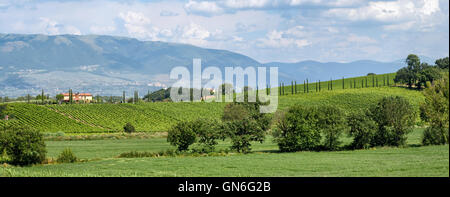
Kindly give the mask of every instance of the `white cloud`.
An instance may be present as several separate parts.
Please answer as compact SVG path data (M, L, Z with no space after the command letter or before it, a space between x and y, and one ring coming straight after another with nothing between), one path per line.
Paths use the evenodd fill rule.
M439 11L439 0L417 0L413 1L405 0L398 0L396 1L381 1L369 2L368 5L356 8L333 8L326 12L328 16L338 17L349 20L353 21L368 20L374 20L388 22L397 21L412 20L416 18L422 18L430 15L435 13Z
M188 13L200 14L207 15L211 15L223 13L224 10L215 3L217 2L203 1L196 1L190 0L189 2L185 4L185 8Z
M307 32L304 31L304 27L302 26L297 26L284 31L280 31L274 30L266 34L266 38L262 39L260 39L261 43L258 45L265 47L281 48L292 47L302 48L311 44L311 42L306 39Z
M347 39L348 42L354 42L359 43L372 44L377 43L377 41L367 36L360 36L353 34L351 34Z
M205 45L206 43L206 38L210 37L211 33L200 25L194 23L190 23L189 25L184 27L183 30L180 41L184 43L186 43L196 45Z
M136 12L129 11L125 13L122 13L124 12L119 13L119 18L120 18L125 22L124 26L127 31L130 35L139 39L150 40L159 40L160 29L156 26L152 26L150 22L150 19L143 14L144 13Z
M58 22L45 17L40 17L40 21L39 25L41 28L45 33L50 35L67 34L81 35L81 33L79 29L73 26L69 25L65 25L58 23Z

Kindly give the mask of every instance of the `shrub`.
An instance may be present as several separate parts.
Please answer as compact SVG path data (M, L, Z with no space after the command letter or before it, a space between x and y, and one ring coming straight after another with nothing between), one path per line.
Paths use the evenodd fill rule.
M382 99L377 104L377 105L371 108L372 119L377 123L378 129L374 136L373 140L371 142L373 146L398 146L405 145L408 133L411 132L415 119L415 114L414 109L410 103L404 98L398 96L394 97L386 97Z
M134 133L135 131L135 127L130 123L126 123L126 125L124 127L124 132L129 133Z
M224 129L231 140L232 144L231 149L238 152L247 153L251 151L251 141L257 141L261 143L265 140L265 132L260 126L256 120L249 118L246 119L231 121L224 123Z
M345 113L339 108L332 106L325 106L319 108L319 118L318 125L324 137L323 147L327 150L337 150L341 142L339 139L342 133L347 130L347 127Z
M437 145L448 144L449 142L449 129L440 127L431 126L424 130L422 140L422 144L425 145Z
M225 107L224 112L222 119L224 122L222 129L222 136L226 136L230 138L232 142L231 149L238 152L242 152L246 153L251 151L251 142L254 141L263 142L265 138L265 132L269 129L270 125L270 117L263 113L260 113L260 106L263 103L259 102L238 102L230 103Z
M171 145L176 146L177 146L178 151L184 151L188 150L189 146L194 143L196 139L195 126L194 122L182 121L172 127L168 132L167 140Z
M425 102L421 104L421 118L429 123L430 127L425 130L422 142L425 145L436 145L449 143L449 77L448 72L443 78L437 81L432 85L430 84L426 86L430 88L425 89L424 93L425 97Z
M371 143L372 140L375 134L377 127L375 122L371 119L368 111L359 111L361 112L357 112L350 114L347 118L348 125L350 128L349 135L354 138L350 146L354 149L366 149L370 147Z
M218 145L216 139L221 138L220 133L220 125L217 121L205 119L200 119L195 121L194 121L193 125L194 127L194 131L198 137L197 146L194 148L195 152L203 153L207 153L212 152L215 150L215 145Z
M274 141L278 144L280 151L285 152L316 150L320 145L321 137L320 130L318 126L319 122L319 113L317 107L306 107L297 105L290 108L284 115L279 122L276 129L273 134L274 136Z
M43 135L41 133L30 128L14 126L14 127L5 128L4 132L0 132L0 149L5 151L8 156L9 154L9 164L24 166L28 165L41 163L45 158L46 150L46 146L43 139Z
M57 160L58 163L73 163L77 161L78 160L74 153L72 152L70 148L67 148L63 150L58 157Z

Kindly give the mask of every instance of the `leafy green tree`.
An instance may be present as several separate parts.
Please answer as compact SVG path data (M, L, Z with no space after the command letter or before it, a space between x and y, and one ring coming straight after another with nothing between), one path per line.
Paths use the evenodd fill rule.
M223 131L223 135L227 136L231 139L232 143L232 149L241 152L245 153L251 151L251 142L254 141L263 142L265 138L265 132L269 129L270 125L270 117L264 113L260 113L260 106L264 103L258 102L239 102L229 103L225 108L224 113L222 119L224 122Z
M371 108L372 119L377 123L378 129L372 141L372 145L377 146L400 146L405 145L408 133L412 131L415 119L415 112L413 106L405 98L397 96L396 97L390 96L391 97L386 97L380 100L377 105Z
M221 135L221 132L222 126L218 121L207 119L199 119L193 122L194 130L197 136L197 141L194 148L193 147L194 151L202 153L207 153L215 151L215 147L218 143L217 142L218 139L224 139L225 136Z
M176 146L178 151L184 151L188 150L189 146L193 144L196 140L196 136L195 129L196 125L192 122L186 121L182 121L173 126L168 132L167 140L171 145Z
M425 63L423 66L423 70L421 70L418 74L418 85L419 89L422 85L426 85L428 81L429 82L433 83L433 81L434 81L441 78L441 76L440 72L438 68L433 66L429 66L429 65Z
M449 69L449 57L444 57L446 58L442 58L435 61L435 63L439 68L444 69Z
M319 117L318 126L321 130L321 132L324 136L324 140L323 145L326 150L337 150L339 146L342 142L339 139L342 133L348 129L345 114L341 109L333 106L325 106L319 108Z
M134 133L135 131L135 127L130 123L126 123L124 127L124 132L129 133Z
M25 166L34 164L38 164L44 161L46 153L46 146L43 137L42 133L27 127L19 126L4 127L4 131L0 132L0 150L4 150L10 158L9 162L14 165Z
M430 127L425 130L422 142L425 145L433 145L449 143L449 74L447 73L441 80L437 80L432 86L430 82L427 89L423 92L425 96L425 102L421 104L421 118L429 123Z
M58 94L57 96L56 94L56 98L59 102L60 101L64 100L64 98L63 94Z
M350 128L349 135L354 138L350 146L355 149L366 149L370 147L372 143L372 139L374 138L377 128L376 122L372 120L368 111L359 111L351 114L347 117L347 121L348 125Z
M288 109L288 110L283 116L278 123L277 127L273 133L274 140L278 145L280 151L285 152L306 151L313 150L317 150L320 145L321 141L321 134L319 126L319 113L318 108L314 107L308 107L297 105Z

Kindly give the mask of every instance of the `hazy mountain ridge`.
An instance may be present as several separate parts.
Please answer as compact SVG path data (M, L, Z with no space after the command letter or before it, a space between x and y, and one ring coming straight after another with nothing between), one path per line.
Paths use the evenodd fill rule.
M377 73L394 72L405 64L397 62L386 63L367 60L345 63L306 61L295 63L284 63L276 62L264 64L244 55L224 50L208 49L185 44L145 41L140 41L134 38L94 35L60 35L50 36L46 35L0 34L0 96L15 96L39 93L42 87L50 94L55 94L71 88L75 91L87 91L104 95L120 95L125 90L130 94L135 90L145 92L169 86L171 82L168 78L171 69L177 66L184 66L192 68L192 58L202 58L202 68L209 66L216 66L222 69L227 66L279 66L279 80L287 82L291 80L303 81L306 77L312 80L327 80L331 78L339 78L365 75L370 72Z

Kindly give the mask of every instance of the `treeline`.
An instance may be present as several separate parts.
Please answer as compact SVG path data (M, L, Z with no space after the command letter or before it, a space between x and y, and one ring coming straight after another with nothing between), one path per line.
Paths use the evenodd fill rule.
M288 85L283 82L279 83L278 95L287 95L316 92L329 91L340 89L349 89L362 88L377 87L390 86L394 85L394 73L377 75L373 73L369 73L366 77L361 77L347 78L343 77L340 79L331 79L328 81L322 81L320 80L312 82L308 79L306 79L301 83L297 83L297 81L291 81Z
M442 73L449 72L449 58L447 57L439 59L435 61L435 65L430 65L427 63L421 62L419 57L415 54L411 54L406 58L405 62L407 66L400 69L396 72L396 76L393 80L397 83L406 84L410 88L422 89L423 87L427 87L427 82L433 83L435 81L442 78Z

